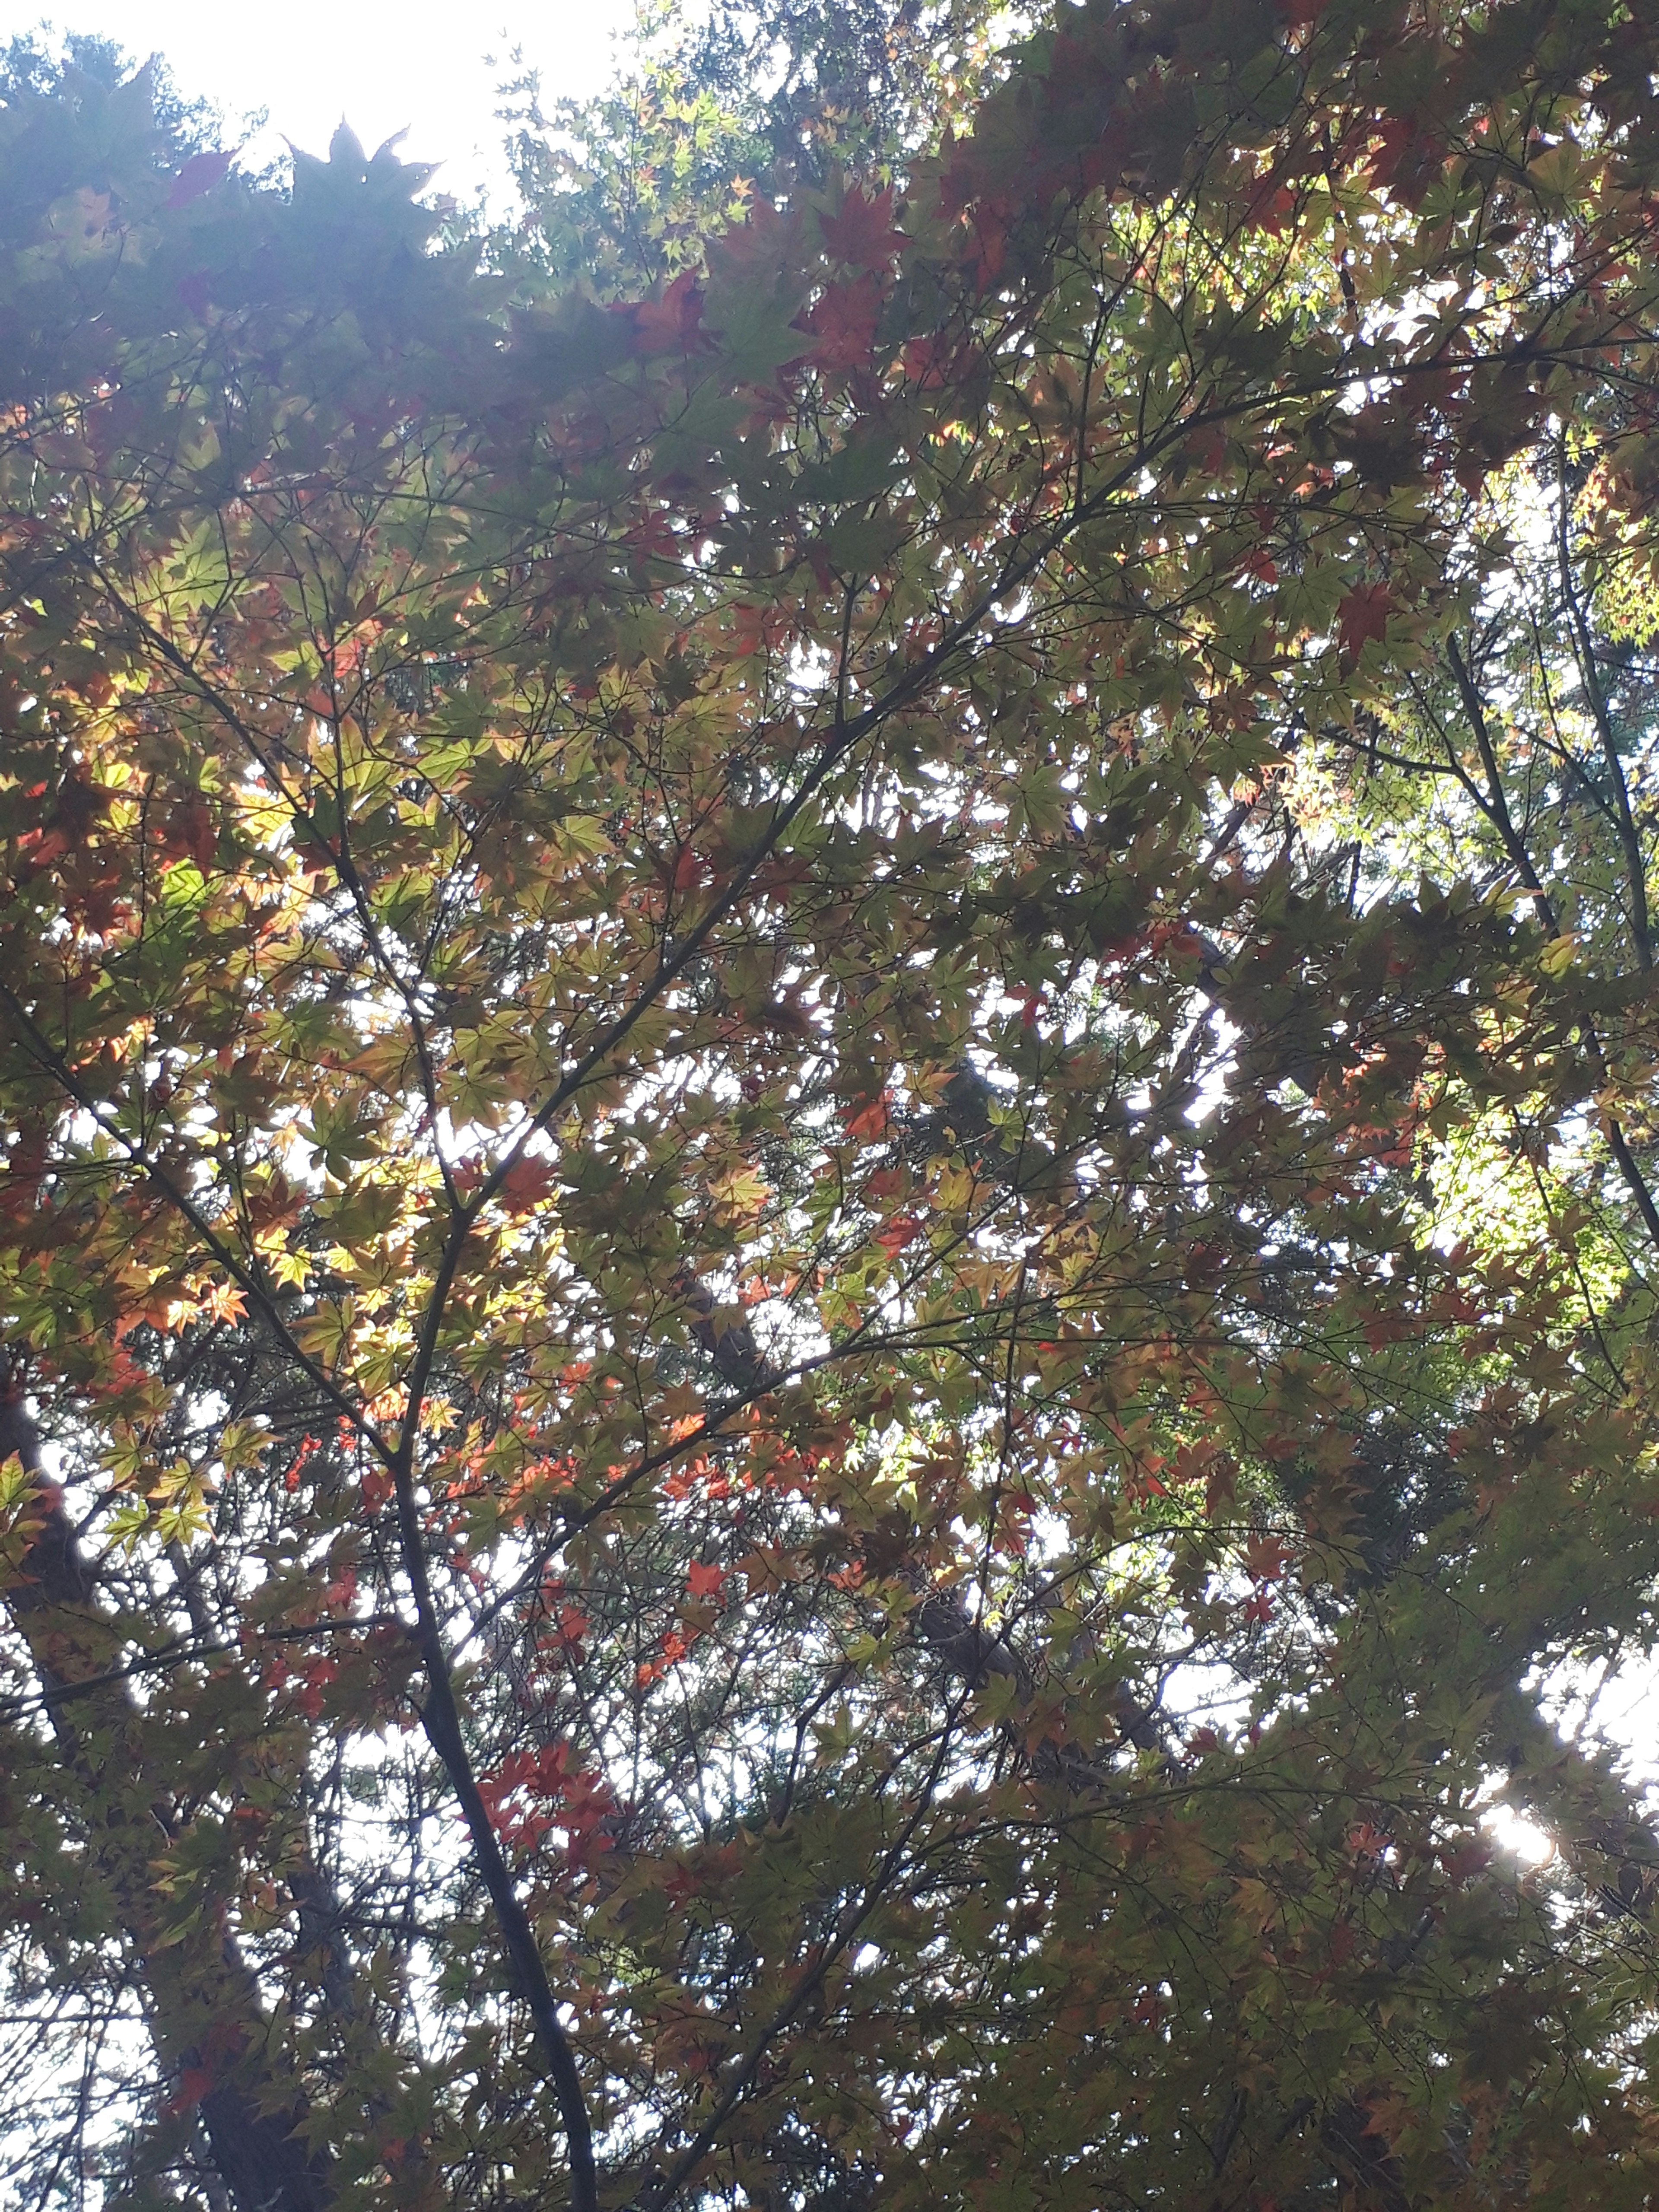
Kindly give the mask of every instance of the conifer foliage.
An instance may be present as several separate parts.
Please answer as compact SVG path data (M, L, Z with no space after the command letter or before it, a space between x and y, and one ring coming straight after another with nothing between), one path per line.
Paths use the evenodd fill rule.
M1548 1701L1654 1634L1652 801L1659 22L1626 0L1085 0L1011 52L1000 85L898 168L798 167L653 283L517 289L441 230L420 171L342 132L279 193L155 133L146 79L17 88L0 111L0 1322L5 1352L0 1828L13 2202L267 2212L708 2207L1638 2208L1659 2185L1650 2056L1658 1845L1632 1790ZM1551 1838L1541 1865L1505 1854L1484 1816L1503 1800Z

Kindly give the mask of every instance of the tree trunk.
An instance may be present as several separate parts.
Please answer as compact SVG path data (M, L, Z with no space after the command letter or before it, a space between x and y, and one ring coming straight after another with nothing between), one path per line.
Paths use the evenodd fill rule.
M304 2142L305 2095L270 2049L270 2024L252 1973L215 1912L180 1933L167 1927L166 1897L157 1890L152 1862L158 1844L173 1832L171 1808L145 1786L143 1717L121 1683L94 1683L110 1668L114 1638L96 1599L95 1583L54 1486L43 1480L38 1431L15 1395L0 1407L0 1461L15 1454L34 1480L38 1503L29 1516L34 1531L20 1572L4 1589L4 1605L31 1653L63 1759L67 1791L76 1800L92 1862L149 1985L153 2042L182 2100L198 2103L213 2160L237 2212L325 2212L332 2198L325 2161ZM87 1748L96 1740L97 1764Z

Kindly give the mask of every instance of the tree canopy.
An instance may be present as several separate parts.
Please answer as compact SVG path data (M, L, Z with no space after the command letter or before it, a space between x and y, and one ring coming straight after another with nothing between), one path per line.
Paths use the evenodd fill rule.
M280 190L155 116L149 76L12 67L0 106L0 1324L9 1389L0 1419L0 1827L9 2194L19 2204L272 2212L1177 2208L1183 2212L1652 2204L1659 1834L1574 1700L1656 1639L1654 1058L1659 21L1644 0L1085 0L1000 53L907 4L842 26L862 106L815 62L750 94L733 54L826 52L811 10L718 14L671 65L727 151L698 168L673 101L635 98L635 140L520 141L530 214L512 240L460 239L416 168L341 132ZM1492 1832L1504 1806L1549 1838L1528 1863Z

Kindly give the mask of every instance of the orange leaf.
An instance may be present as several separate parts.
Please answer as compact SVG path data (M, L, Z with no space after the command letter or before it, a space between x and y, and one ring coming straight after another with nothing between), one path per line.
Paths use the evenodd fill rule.
M524 1157L515 1161L504 1176L500 1188L501 1198L509 1211L517 1213L527 1212L546 1198L556 1177L552 1161L538 1157Z
M182 2069L177 2093L166 2108L171 2115L176 2117L194 2110L213 2087L213 2076L210 2071L200 2066L191 2066Z
M848 1117L844 1126L848 1138L878 1139L886 1135L889 1121L888 1103L884 1097L866 1103Z

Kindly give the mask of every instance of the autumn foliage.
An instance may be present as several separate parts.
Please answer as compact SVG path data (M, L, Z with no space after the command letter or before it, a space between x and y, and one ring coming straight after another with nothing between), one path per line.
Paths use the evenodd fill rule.
M342 134L280 194L156 140L143 77L0 107L1 1324L8 1362L0 1811L19 2192L112 2207L732 2207L1638 2208L1658 2189L1652 1830L1610 1758L1557 1722L1589 1668L1647 1650L1659 1549L1653 1430L1652 690L1659 24L1623 0L1164 0L1060 8L932 153L761 194L661 283L535 290L443 232L418 172ZM1535 1867L1502 1847L1500 1804L1551 1839Z

